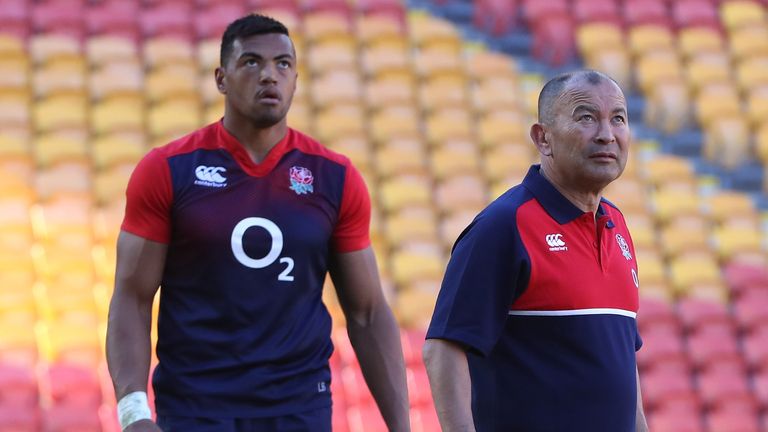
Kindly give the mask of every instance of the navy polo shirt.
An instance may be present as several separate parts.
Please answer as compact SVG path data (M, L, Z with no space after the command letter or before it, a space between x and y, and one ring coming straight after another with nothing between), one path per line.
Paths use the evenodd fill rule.
M452 340L468 347L467 355L472 383L472 406L474 421L478 431L634 431L636 407L636 352L642 343L637 330L638 288L637 264L631 238L622 213L607 200L601 200L596 221L592 213L581 211L554 188L539 172L539 165L533 165L521 184L509 190L483 210L458 238L448 265L427 337Z

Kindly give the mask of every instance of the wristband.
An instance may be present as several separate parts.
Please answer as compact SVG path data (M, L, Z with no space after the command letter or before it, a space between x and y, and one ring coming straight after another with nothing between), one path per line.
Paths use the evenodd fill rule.
M151 412L149 406L146 392L136 391L123 396L117 404L117 412L120 425L122 431L131 424L137 421L145 419L152 419Z

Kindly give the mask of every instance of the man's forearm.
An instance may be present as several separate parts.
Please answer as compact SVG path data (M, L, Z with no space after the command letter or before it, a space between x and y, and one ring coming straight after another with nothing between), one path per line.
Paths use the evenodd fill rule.
M386 304L382 303L374 311L366 322L358 322L348 319L347 326L350 341L355 351L365 379L390 431L410 431L409 412L409 404L404 362L398 327L390 309Z
M475 430L471 409L471 381L465 352L459 345L449 341L438 339L428 339L424 347L424 359L429 379L435 406L443 432L466 432Z
M108 365L115 389L116 396L118 400L126 394L136 391L146 391L150 366L151 350L150 330L151 322L151 304L143 305L133 296L116 296L110 306L106 345Z

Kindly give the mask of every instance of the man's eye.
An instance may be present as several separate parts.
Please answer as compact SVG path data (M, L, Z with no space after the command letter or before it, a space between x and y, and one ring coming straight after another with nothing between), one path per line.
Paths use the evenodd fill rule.
M283 69L287 69L291 67L291 63L287 61L281 61L279 62L278 63L278 67L279 67Z
M247 59L245 62L246 65L249 66L254 66L258 64L258 62L254 59Z
M625 123L625 118L622 116L615 116L614 119L615 122L620 123Z
M579 120L584 121L592 121L594 120L594 116L590 114L583 114L579 119Z

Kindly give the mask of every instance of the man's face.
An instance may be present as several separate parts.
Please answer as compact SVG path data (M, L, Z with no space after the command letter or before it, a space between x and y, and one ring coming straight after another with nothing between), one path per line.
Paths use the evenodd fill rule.
M225 65L218 69L216 74L218 89L226 96L227 114L239 117L243 117L260 128L267 128L284 121L292 100L296 87L297 75L295 50L289 37L278 33L253 36L234 40L232 52Z
M620 176L626 165L630 135L625 98L620 88L612 81L605 79L594 85L585 79L578 79L566 85L566 90L555 101L550 118L545 126L546 139L550 146L549 170L562 184L584 189L602 188Z

